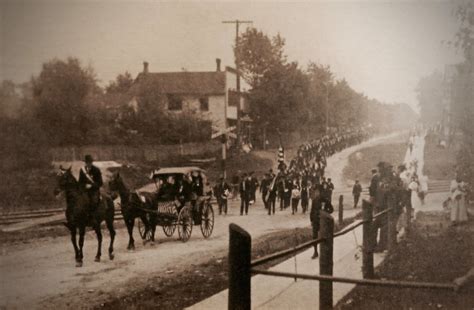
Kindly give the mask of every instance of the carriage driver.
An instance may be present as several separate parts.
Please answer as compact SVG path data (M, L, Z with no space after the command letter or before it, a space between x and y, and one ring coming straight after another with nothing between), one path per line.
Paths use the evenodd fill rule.
M103 183L101 172L99 168L93 165L93 159L91 155L85 155L85 166L81 168L79 176L79 184L88 194L90 203L89 204L89 217L91 218L93 213L98 206L100 197L100 189Z

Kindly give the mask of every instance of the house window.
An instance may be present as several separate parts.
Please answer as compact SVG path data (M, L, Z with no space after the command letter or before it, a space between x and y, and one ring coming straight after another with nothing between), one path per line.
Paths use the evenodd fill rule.
M239 101L239 96L237 92L235 91L229 90L228 93L228 106L234 106L236 107Z
M203 97L199 99L200 106L200 110L203 111L209 111L209 98L207 97Z
M179 111L177 110L182 110L183 104L183 100L181 97L174 95L168 95L168 110Z

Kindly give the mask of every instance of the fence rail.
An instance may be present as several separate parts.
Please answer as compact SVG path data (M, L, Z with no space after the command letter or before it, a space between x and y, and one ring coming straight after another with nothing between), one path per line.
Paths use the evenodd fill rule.
M458 287L453 283L442 283L420 282L385 280L363 279L355 279L351 278L339 277L320 275L298 274L265 270L254 268L251 269L252 274L260 274L264 275L311 280L316 280L321 281L321 280L344 283L363 285L379 286L392 287L407 288L426 289L446 289L455 291Z

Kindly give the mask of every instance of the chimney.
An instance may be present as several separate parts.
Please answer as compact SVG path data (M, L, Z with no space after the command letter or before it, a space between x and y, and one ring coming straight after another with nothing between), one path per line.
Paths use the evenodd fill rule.
M148 69L148 64L149 66L148 62L144 61L146 62L143 62L143 73L147 73L149 72Z
M216 71L219 72L221 71L221 60L220 58L216 58Z

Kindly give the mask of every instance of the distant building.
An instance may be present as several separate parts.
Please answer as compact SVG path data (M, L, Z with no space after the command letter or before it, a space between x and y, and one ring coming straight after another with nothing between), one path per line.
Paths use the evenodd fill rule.
M221 63L220 59L216 59L216 70L208 72L189 72L185 71L177 72L149 72L148 62L144 62L143 72L139 73L132 87L132 92L137 93L137 89L142 85L146 83L147 87L160 94L161 98L159 104L162 106L165 113L179 114L184 112L191 113L201 118L211 120L215 130L223 129L236 124L237 120L237 105L240 100L241 113L241 117L248 113L249 108L242 94L245 87L241 87L241 96L237 92L237 77L235 69L228 67L221 71ZM134 95L129 104L137 111L140 99L139 95ZM242 79L241 80L241 85L245 85Z

